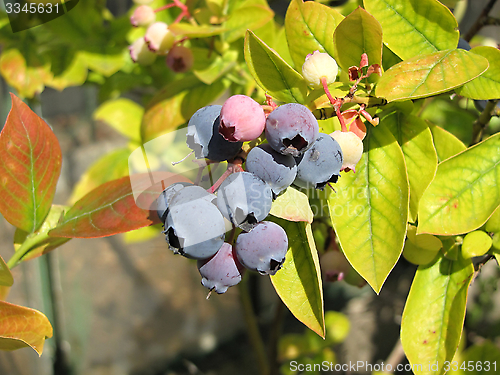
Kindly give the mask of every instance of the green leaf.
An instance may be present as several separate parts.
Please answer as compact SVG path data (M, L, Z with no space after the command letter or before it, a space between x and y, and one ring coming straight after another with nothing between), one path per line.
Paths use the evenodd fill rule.
M93 119L97 121L102 121L129 139L136 142L140 142L140 127L144 111L143 107L129 99L124 98L120 98L115 100L110 100L100 105L93 114Z
M476 229L485 223L500 204L500 192L498 188L500 177L500 132L484 141L453 157L439 164L435 178L424 193L420 201L419 210L419 233L427 233L445 235L450 235L466 233Z
M317 50L321 52L327 52L331 57L335 54L333 38L332 37L337 26L344 18L339 12L325 5L312 1L292 0L288 8L285 18L285 28L289 49L296 68L301 69L307 55L312 53Z
M488 220L486 224L485 229L487 232L500 232L500 206L499 206Z
M496 48L485 46L479 46L481 47L476 47L470 50L470 52L485 57L489 63L489 67L486 72L456 90L459 95L478 100L500 99L500 51Z
M406 116L400 112L396 112L382 119L382 121L392 133L401 147L405 158L410 187L410 208L409 217L411 221L415 221L418 213L418 203L423 193L434 177L437 169L437 156L434 147L431 132L426 122L415 116Z
M376 89L376 95L384 98L390 101L406 99L414 99L426 97L442 93L451 90L472 80L484 72L488 67L488 62L486 58L461 49L456 49L432 53L425 55L420 55L402 62L395 65L385 72L378 82Z
M445 371L444 361L451 361L458 347L463 327L468 289L474 272L472 262L459 257L458 261L452 261L440 256L432 264L425 266L419 266L412 284L403 313L401 328L401 341L406 355L416 375L430 374L435 375L442 375ZM436 362L440 366L435 366Z
M269 7L260 5L249 5L247 6L243 6L233 11L228 21L224 23L224 27L231 30L225 33L225 40L230 43L244 36L247 30L248 29L252 30L260 27L264 25L268 22L273 19L274 13Z
M0 286L12 286L14 282L13 276L12 275L8 267L1 256L0 257Z
M73 86L78 86L82 85L86 80L88 72L88 67L83 54L81 53L75 53L71 58L71 60L65 69L61 72L53 77L49 80L46 80L46 85L51 87L57 90L61 91L68 87ZM67 51L61 50L63 54Z
M278 196L277 199L273 202L270 214L277 217L291 221L304 221L310 223L313 221L313 213L311 209L307 195L299 191L292 187L288 187L285 192Z
M122 68L130 57L129 57L128 53L117 53L113 54L92 52L84 51L82 53L84 57L86 63L90 69L106 77L108 77L117 72Z
M490 375L493 373L498 373L498 368L500 361L500 349L493 343L489 340L485 340L475 344L468 348L462 353L461 357L466 369L459 369L459 372L453 372L453 375L459 374L464 375L468 374L471 375Z
M181 35L192 38L202 38L219 35L229 30L227 28L218 26L208 25L193 25L186 23L179 23L181 22L169 25L169 29L177 35Z
M346 72L352 66L359 66L362 54L367 53L369 64L378 64L382 67L382 29L378 21L370 14L360 7L349 15L338 25L333 36L335 51L334 57L342 69Z
M221 79L210 85L206 85L193 75L188 75L181 79L174 81L168 85L156 95L153 98L146 108L141 125L141 138L144 143L170 131L187 122L192 115L200 108L209 104L216 100L229 87L229 81Z
M337 192L330 194L328 203L332 222L345 255L353 267L370 285L378 293L388 275L396 263L401 253L406 233L409 199L409 188L403 153L395 138L382 122L378 127L369 127L364 142L365 152L356 167L356 173L342 173L335 187Z
M73 204L85 195L102 184L106 182L126 176L129 174L129 157L131 154L130 150L126 148L121 148L104 155L90 166L80 178L73 190L68 203Z
M42 355L45 339L52 337L53 332L51 324L45 315L36 310L0 301L0 350L14 350L26 347L30 347L36 351L39 356Z
M288 236L289 247L283 268L276 273L271 279L273 285L283 302L297 319L319 335L325 338L325 327L322 282L318 256L314 241L310 223L300 222L293 222L280 219L272 219L284 228Z
M303 77L285 62L275 51L270 48L256 36L253 32L248 30L245 40L245 59L252 75L259 85L270 95L280 101L287 103L293 102L304 103L307 92L307 85Z
M478 256L482 256L488 252L492 245L492 239L489 234L481 230L477 230L467 234L464 238L461 249L462 253L462 256L466 259Z
M58 140L48 125L15 95L11 94L12 106L5 125L0 134L0 197L0 211L6 220L16 227L30 233L36 231L42 224L51 207L62 165L62 155Z
M142 242L153 239L159 235L162 231L162 224L153 225L141 228L124 233L123 237L126 244L130 244L135 243Z
M196 77L205 84L210 85L236 66L238 55L237 51L231 50L225 51L223 55L219 55L208 49L200 48L191 48L194 56L194 61L193 72Z
M409 262L419 265L426 265L433 261L436 256L443 245L440 239L432 235L426 234L416 234L417 228L409 224L407 232L407 239L404 246L403 255Z
M438 161L441 162L467 149L467 148L463 142L451 133L440 127L436 125L429 123L429 127L432 133L433 140L435 149L438 157Z
M457 21L449 9L435 0L402 1L398 0L364 0L365 9L379 21L383 29L384 43L403 60L424 54L428 54L442 50L453 49L458 45L459 34Z

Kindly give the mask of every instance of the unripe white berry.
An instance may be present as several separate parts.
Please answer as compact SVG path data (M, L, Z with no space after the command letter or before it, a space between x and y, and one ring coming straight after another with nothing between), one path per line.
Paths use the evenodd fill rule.
M342 150L343 158L342 170L349 168L355 172L356 165L360 160L362 156L363 150L363 144L361 140L357 135L352 132L342 132L338 129L329 135L338 142Z
M148 47L143 37L141 37L134 41L129 47L130 55L133 61L138 63L142 65L150 65L154 62L156 58L156 54L148 49Z
M149 49L154 52L160 55L164 55L167 54L174 44L175 38L174 34L168 29L168 25L163 22L155 22L149 26L144 37L144 39L148 45Z
M147 26L153 23L156 19L156 15L152 7L145 5L139 5L135 10L130 18L131 24L136 27L143 26Z
M194 57L192 52L189 48L182 46L177 45L172 47L168 53L166 58L166 62L167 66L175 72L180 73L188 71L192 66L194 62Z
M134 3L140 5L146 5L150 4L155 0L133 0Z
M307 56L302 68L302 74L308 85L312 86L314 88L322 88L321 78L325 76L327 84L335 82L338 72L338 66L335 60L331 56L326 53L320 53L319 51L315 51L314 53Z

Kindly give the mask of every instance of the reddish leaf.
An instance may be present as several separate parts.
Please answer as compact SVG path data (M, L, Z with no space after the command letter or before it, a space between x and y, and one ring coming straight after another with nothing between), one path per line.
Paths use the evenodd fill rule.
M53 332L52 327L48 319L43 314L36 310L0 301L0 350L13 350L28 346L32 347L40 356L42 353L45 339L52 337Z
M159 222L156 212L149 209L154 209L153 205L163 188L161 182L151 186L150 175L146 174L133 175L134 190L131 186L131 178L128 176L108 182L91 191L81 199L67 212L62 223L49 232L50 236L57 237L80 238L92 238L108 236L133 230ZM168 174L169 182L165 186L177 181L187 181L187 179L179 175ZM139 190L139 186L145 187Z
M7 221L13 225L29 233L36 231L41 225L50 210L61 168L61 150L57 139L47 124L16 96L11 93L12 107L0 136L0 197L0 211Z

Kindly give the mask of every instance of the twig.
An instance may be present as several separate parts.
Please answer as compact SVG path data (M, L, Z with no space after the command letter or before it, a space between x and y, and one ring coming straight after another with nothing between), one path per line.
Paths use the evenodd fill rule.
M487 24L488 16L489 13L493 7L497 0L490 0L481 13L476 21L465 35L463 38L464 39L469 43L473 36L474 37L481 28Z
M484 131L490 120L493 115L493 111L499 101L500 100L489 100L485 108L480 115L476 120L473 125L473 132L472 137L471 146L480 142L482 139Z
M392 374L397 367L402 361L405 355L400 339L398 337L398 339L394 347L388 357L384 364L386 364L385 369L391 369L390 371L388 370L385 371Z

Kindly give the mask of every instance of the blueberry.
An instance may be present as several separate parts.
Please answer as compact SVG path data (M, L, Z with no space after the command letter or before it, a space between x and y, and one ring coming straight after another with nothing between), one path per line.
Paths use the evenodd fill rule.
M196 159L205 158L216 161L222 161L230 159L237 155L241 148L243 142L230 142L226 140L219 134L220 114L222 106L218 105L210 105L202 108L195 112L188 123L187 132L187 144L195 153Z
M242 265L251 270L256 271L264 275L274 275L283 265L288 248L288 238L284 229L276 223L267 221L259 222L249 233L241 233L236 240L235 249L238 259Z
M320 133L311 148L306 151L301 157L297 158L297 176L294 182L295 185L306 188L311 187L319 189L323 189L328 182L336 183L339 176L343 161L343 156L340 144L328 134Z
M228 243L224 243L217 253L209 259L203 260L198 260L197 265L202 278L201 284L210 290L213 290L219 294L225 293L229 287L238 284L241 280L244 269L236 257L233 247Z
M304 153L312 144L318 135L319 127L317 120L308 108L303 105L295 103L290 103L278 107L274 111L270 113L266 121L265 131L267 140L272 148L282 154L297 157Z
M293 183L297 173L297 168L295 160L291 155L283 155L274 150L269 144L263 144L253 148L248 154L246 161L246 170L261 178L263 180L269 184L274 194L277 195Z
M269 214L272 203L272 191L270 186L260 178L248 172L238 172L230 174L219 187L217 195L217 205L222 214L235 225L246 231L250 231L257 223L262 220Z
M174 253L183 255L189 258L200 259L205 259L210 257L218 251L224 242L225 234L225 220L215 204L216 196L209 193L201 187L192 185L183 188L173 195L169 202L165 226L166 239L170 248Z
M157 212L160 219L162 223L165 223L169 203L172 198L177 192L183 188L192 184L185 182L178 182L180 183L175 183L165 188L157 199Z

